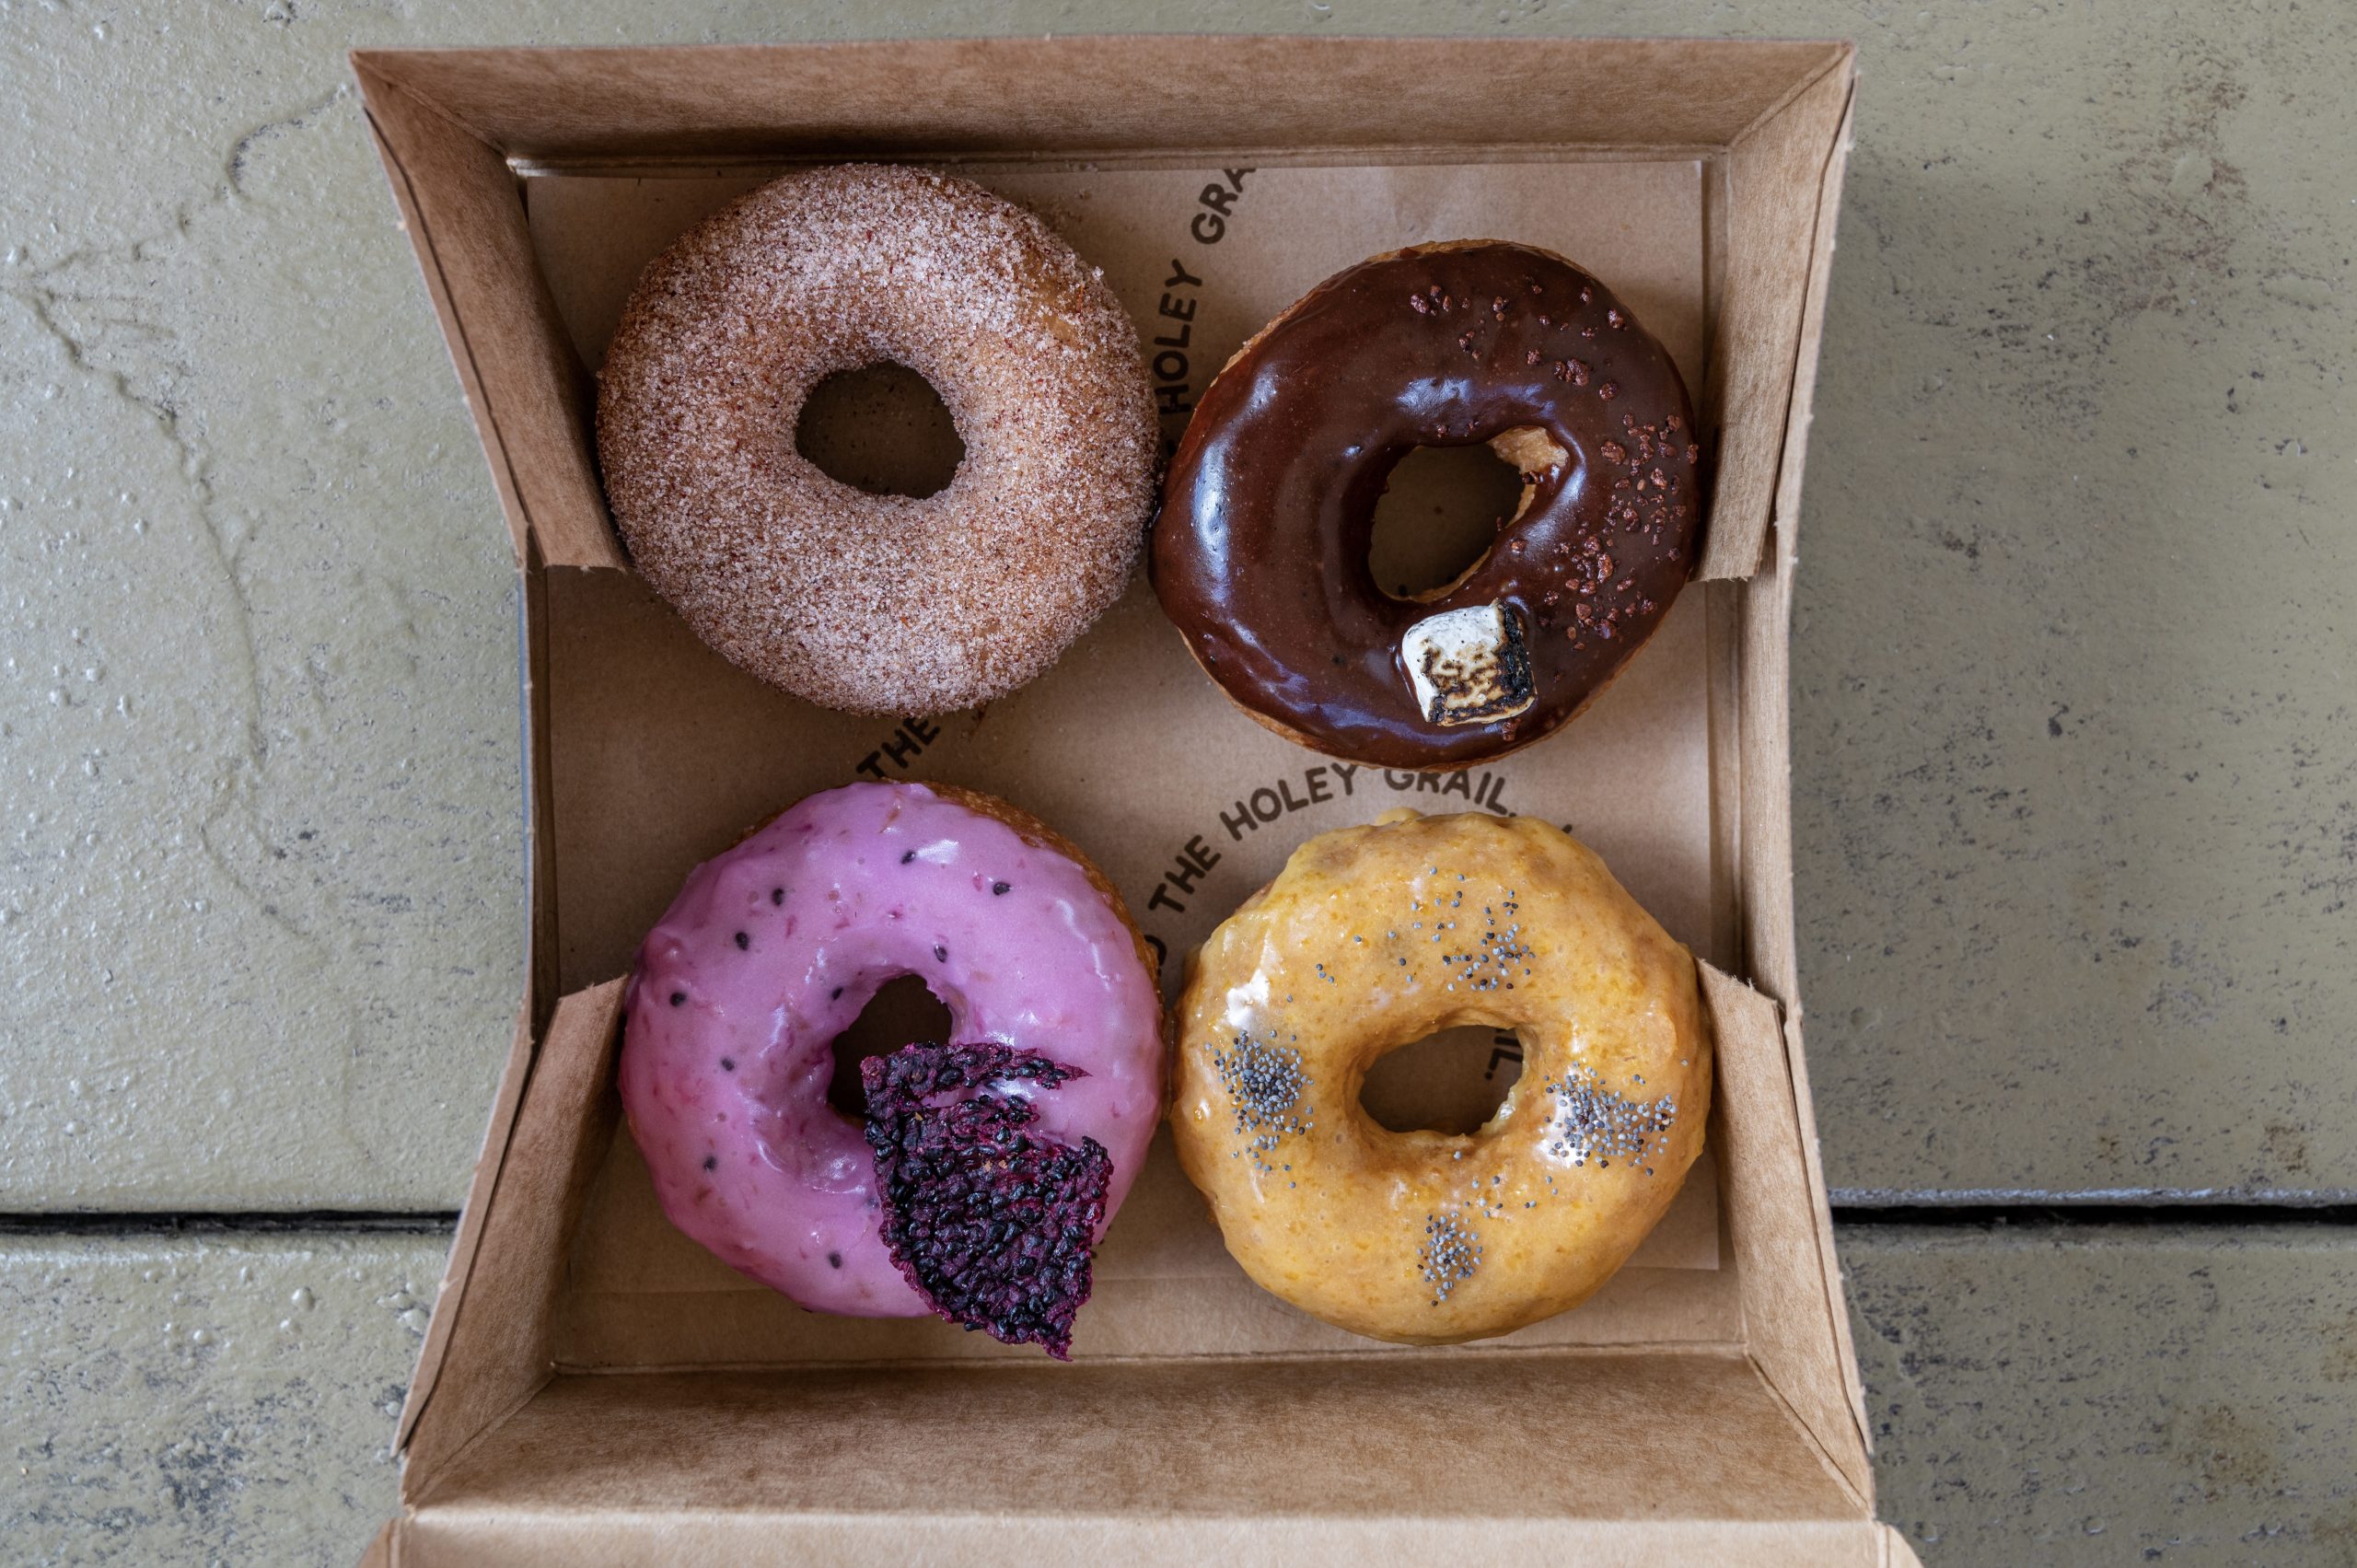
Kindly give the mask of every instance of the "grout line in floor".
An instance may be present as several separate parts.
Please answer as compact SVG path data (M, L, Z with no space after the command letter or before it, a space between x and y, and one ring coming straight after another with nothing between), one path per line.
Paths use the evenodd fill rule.
M2318 1202L2305 1196L2268 1201L2196 1197L2131 1202L2119 1199L2048 1196L2032 1201L1995 1202L1929 1198L1907 1202L1859 1203L1836 1201L1830 1212L1838 1228L1848 1229L1887 1226L1966 1230L1976 1228L2126 1228L2168 1226L2215 1230L2258 1225L2357 1227L2357 1204L2332 1194ZM325 1232L416 1236L447 1233L459 1223L457 1212L316 1209L280 1211L83 1211L0 1214L0 1238L33 1237L262 1236Z
M2137 1203L2105 1201L2089 1202L1969 1203L1932 1202L1893 1205L1833 1205L1832 1214L1838 1228L1853 1229L1885 1226L1967 1230L1974 1228L2074 1229L2169 1227L2218 1230L2257 1225L2340 1227L2357 1226L2357 1202L2260 1202L2199 1200Z
M2276 1187L2056 1189L1989 1187L1941 1189L1878 1188L1832 1188L1829 1196L1834 1210L1973 1208L2168 1208L2211 1206L2320 1208L2357 1206L2357 1187L2277 1188Z
M0 1237L53 1235L78 1236L264 1235L323 1231L358 1234L429 1235L452 1231L460 1216L454 1211L317 1210L176 1212L165 1211L77 1211L0 1214Z

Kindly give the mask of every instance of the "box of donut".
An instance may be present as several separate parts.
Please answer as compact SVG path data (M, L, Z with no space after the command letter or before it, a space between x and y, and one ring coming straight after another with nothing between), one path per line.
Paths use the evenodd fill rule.
M1318 37L1070 38L714 48L365 52L353 57L373 134L492 470L519 567L530 938L514 1040L398 1437L401 1496L371 1554L380 1563L1353 1562L1404 1546L1470 1562L1893 1563L1907 1549L1882 1526L1815 1139L1794 952L1785 679L1803 462L1853 86L1849 46L1810 42L1364 40Z

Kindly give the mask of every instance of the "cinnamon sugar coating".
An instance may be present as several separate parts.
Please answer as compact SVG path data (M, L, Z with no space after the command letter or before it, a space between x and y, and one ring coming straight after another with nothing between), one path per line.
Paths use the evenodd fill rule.
M1034 215L963 179L918 168L850 164L786 176L746 195L689 232L647 268L631 298L598 378L598 447L610 505L639 572L708 645L761 679L817 703L845 711L902 714L938 713L1001 698L1042 673L1120 593L1136 563L1152 505L1156 423L1134 328L1100 276ZM795 449L795 430L808 390L830 375L888 360L925 377L951 413L967 451L949 485L929 497L870 494L831 479Z

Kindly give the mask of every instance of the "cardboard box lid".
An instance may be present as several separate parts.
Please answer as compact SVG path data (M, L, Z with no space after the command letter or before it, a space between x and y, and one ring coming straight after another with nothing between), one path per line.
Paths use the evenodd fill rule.
M700 1489L743 1453L842 1453L938 1440L947 1454L1002 1402L1030 1413L1015 1441L1051 1455L1059 1430L1106 1431L1228 1511L1026 1502L1018 1488L973 1494L998 1544L1197 1551L1237 1528L1341 1544L1353 1528L1468 1527L1468 1516L1371 1455L1387 1512L1335 1516L1255 1486L1258 1441L1213 1443L1179 1411L1225 1398L1244 1364L1342 1453L1445 1356L1449 1378L1533 1380L1589 1403L1663 1392L1662 1409L1725 1418L1685 1437L1758 1479L1752 1491L1624 1446L1581 1474L1611 1486L1555 1492L1480 1538L1504 1552L1581 1519L1580 1542L1608 1557L1612 1540L1796 1561L1889 1561L1890 1539L1871 1524L1871 1472L1807 1105L1792 962L1782 683L1793 517L1852 86L1847 45L1214 39L1080 39L737 49L371 52L354 55L374 129L486 447L526 575L532 703L533 981L447 1282L401 1423L408 1514L385 1548L410 1560L473 1561L521 1544L583 1554L623 1522L720 1553L749 1528L778 1551L789 1520L803 1550L906 1551L979 1515L892 1493L842 1513L811 1492ZM676 170L682 159L747 168L852 155L1002 160L1360 165L1579 158L1693 159L1709 228L1701 401L1718 459L1704 575L1738 580L1714 592L1710 657L1726 661L1729 693L1712 702L1707 863L1727 867L1728 936L1689 939L1751 972L1767 994L1713 975L1724 1114L1715 1128L1727 1283L1739 1294L1724 1338L1543 1348L1117 1361L1082 1371L988 1365L929 1371L938 1400L888 1397L917 1372L763 1372L749 1386L718 1372L588 1374L565 1314L581 1238L614 1151L611 986L563 1001L549 712L551 624L575 620L591 639L630 609L600 583L626 565L607 522L589 450L586 367L538 254L517 174ZM1523 1452L1551 1451L1556 1432L1483 1423L1451 1437ZM600 1368L629 1364L628 1332L602 1344ZM1508 1493L1471 1488L1492 1516Z

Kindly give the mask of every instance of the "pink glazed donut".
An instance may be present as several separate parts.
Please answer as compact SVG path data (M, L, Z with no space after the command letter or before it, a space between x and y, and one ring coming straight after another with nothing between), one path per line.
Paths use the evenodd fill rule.
M930 1314L1065 1357L1074 1313L1089 1294L1092 1251L1139 1170L1160 1114L1165 1045L1152 962L1117 893L1075 849L1035 819L994 798L946 785L857 784L807 797L696 871L641 947L627 994L619 1083L628 1119L671 1223L735 1268L813 1310L871 1318ZM828 1104L833 1043L887 981L919 976L952 1016L949 1041L915 1043L862 1064L868 1110L865 1128Z

